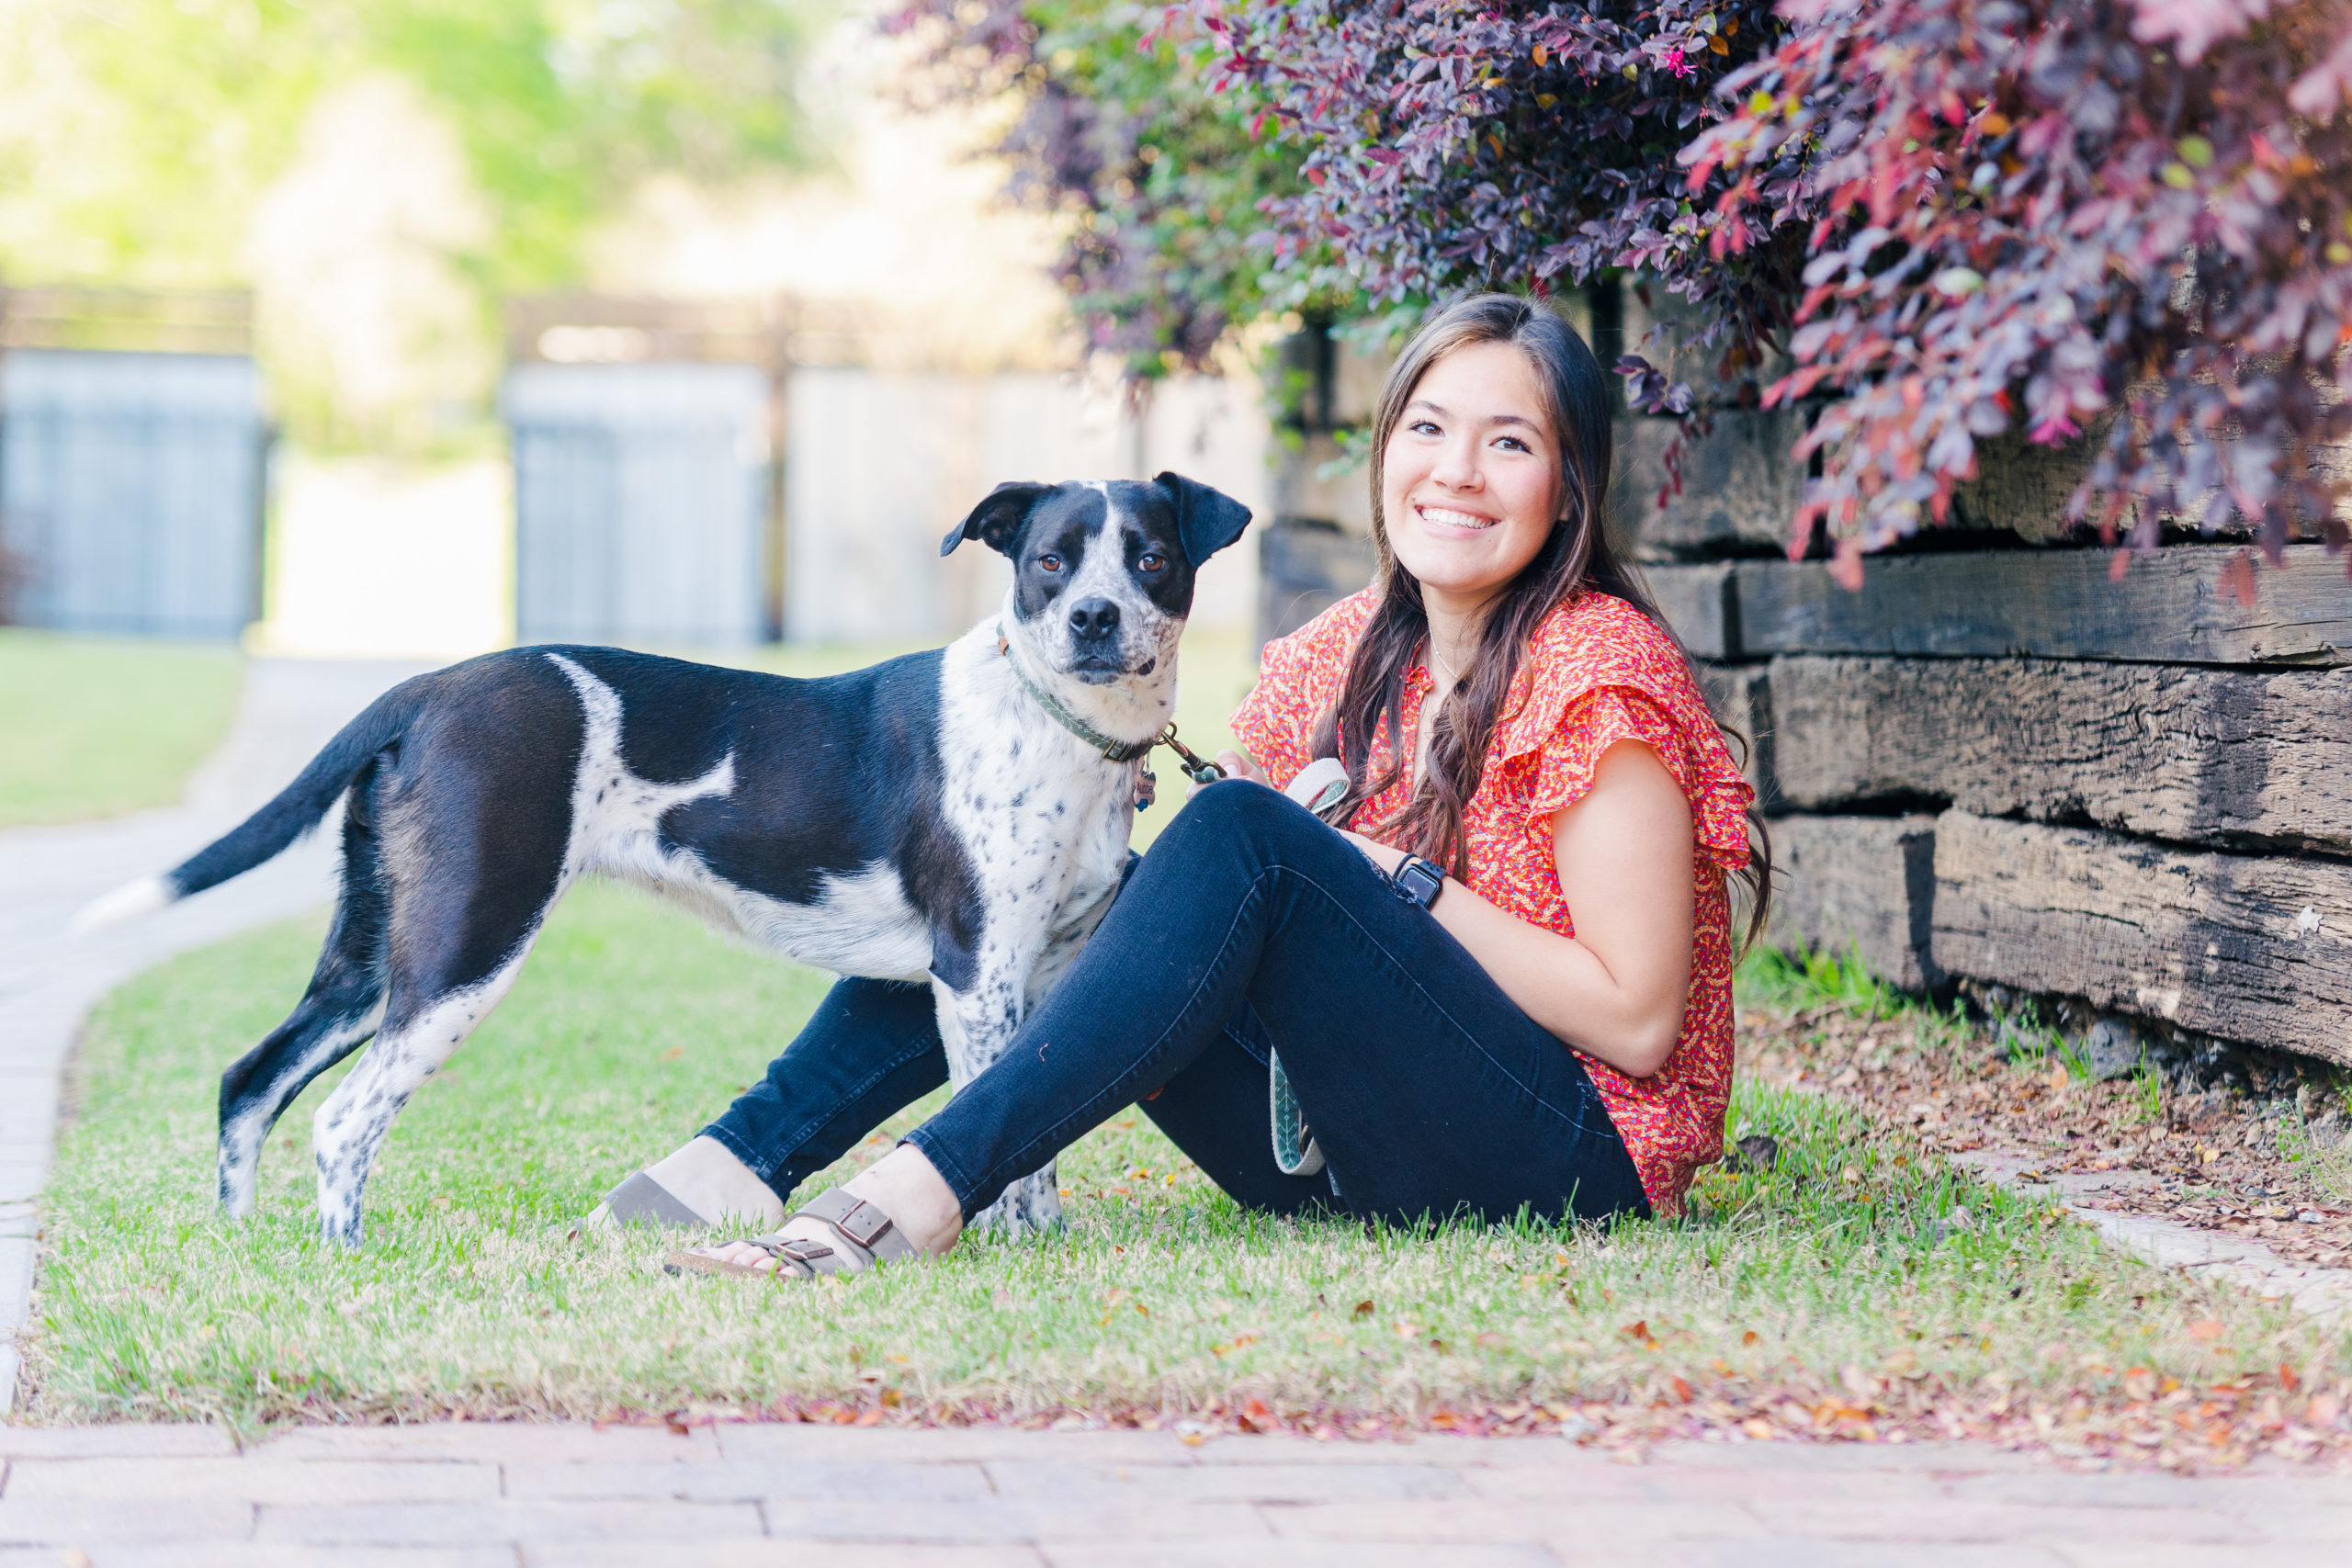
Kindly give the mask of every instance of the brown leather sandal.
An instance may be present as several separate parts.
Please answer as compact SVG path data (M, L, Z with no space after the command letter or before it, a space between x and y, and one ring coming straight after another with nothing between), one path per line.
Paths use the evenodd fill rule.
M779 1234L746 1238L746 1243L765 1252L776 1262L773 1270L726 1261L697 1251L673 1250L665 1256L664 1271L674 1275L684 1271L764 1278L813 1280L824 1275L863 1272L881 1263L904 1261L922 1256L879 1209L838 1189L821 1195L789 1218L811 1217L824 1223L838 1237L837 1245Z

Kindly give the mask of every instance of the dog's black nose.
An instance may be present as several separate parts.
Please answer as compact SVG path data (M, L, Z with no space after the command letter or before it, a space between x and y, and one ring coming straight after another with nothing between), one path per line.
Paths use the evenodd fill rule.
M1108 637L1117 630L1120 621L1120 608L1109 600L1097 597L1078 601L1070 608L1070 623L1076 635L1082 638L1097 638Z

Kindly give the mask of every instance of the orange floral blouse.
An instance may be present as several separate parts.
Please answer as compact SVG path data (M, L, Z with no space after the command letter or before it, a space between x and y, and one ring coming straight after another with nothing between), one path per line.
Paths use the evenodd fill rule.
M1490 743L1479 787L1464 815L1470 887L1505 910L1564 935L1574 935L1568 903L1558 880L1551 819L1589 793L1600 755L1622 739L1647 743L1680 784L1692 809L1696 847L1695 941L1690 993L1679 1042L1657 1074L1640 1080L1577 1052L1634 1160L1655 1213L1676 1215L1697 1168L1720 1157L1733 1066L1732 930L1724 874L1747 863L1747 808L1752 797L1675 642L1625 600L1586 591L1559 605L1539 625ZM1354 645L1378 602L1370 589L1338 603L1299 631L1265 648L1260 680L1232 720L1233 730L1279 788L1307 764L1316 721L1337 701ZM1386 843L1409 798L1403 780L1361 807L1349 826ZM1430 676L1417 665L1408 681L1401 716L1408 734L1416 733ZM1386 751L1385 723L1373 739L1375 756Z

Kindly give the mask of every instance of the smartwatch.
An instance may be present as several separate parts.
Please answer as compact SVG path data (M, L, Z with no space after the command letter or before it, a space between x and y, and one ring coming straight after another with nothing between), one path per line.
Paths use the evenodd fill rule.
M1430 861L1408 853L1388 878L1400 896L1426 911L1433 906L1443 888L1444 874Z

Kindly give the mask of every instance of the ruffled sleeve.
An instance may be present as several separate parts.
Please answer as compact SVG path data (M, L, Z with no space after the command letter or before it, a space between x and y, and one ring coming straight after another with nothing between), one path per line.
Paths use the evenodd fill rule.
M1629 604L1600 595L1589 595L1577 609L1538 635L1541 655L1530 660L1527 683L1504 726L1498 750L1506 758L1532 755L1533 777L1526 808L1529 828L1547 832L1550 818L1589 795L1599 761L1612 745L1630 740L1647 745L1668 770L1690 804L1696 846L1718 868L1736 871L1748 863L1747 810L1754 792L1733 759L1678 647Z
M1566 704L1554 735L1537 750L1535 781L1527 805L1530 822L1547 821L1559 811L1577 803L1590 791L1600 759L1611 747L1628 739L1647 745L1672 773L1687 797L1690 793L1690 766L1681 735L1667 714L1638 691L1615 686L1588 690Z

